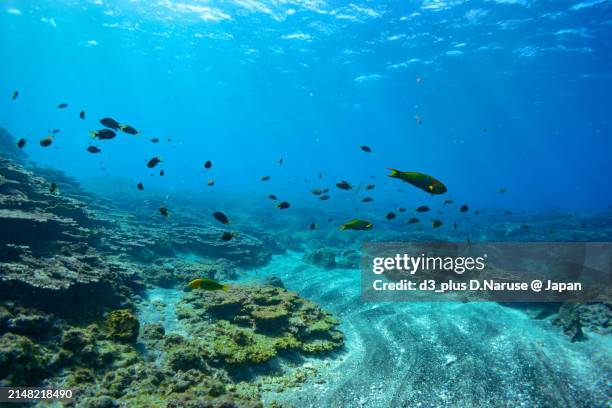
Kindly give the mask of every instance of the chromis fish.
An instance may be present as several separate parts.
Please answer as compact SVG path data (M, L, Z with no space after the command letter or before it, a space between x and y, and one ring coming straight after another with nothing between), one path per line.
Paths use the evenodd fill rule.
M433 195L436 194L442 194L447 192L446 186L440 181L431 176L422 173L414 172L405 172L390 168L391 172L388 176L392 178L397 178L404 181Z
M271 177L269 176L262 176L261 179L261 181L267 181L271 179Z
M120 125L116 120L107 117L100 120L100 123L104 126L111 129L115 130L119 130L120 126Z
M369 202L373 201L373 198L369 197L366 197L362 199L362 202Z
M91 145L89 146L88 146L86 150L90 153L94 154L102 152L100 151L102 150L97 147L92 145Z
M433 228L437 228L441 226L443 224L442 221L438 220L433 220L432 224Z
M161 169L159 174L160 176L164 176L165 174L164 170L162 169Z
M57 191L57 185L53 182L50 184L49 191L52 195L53 194Z
M224 232L221 236L221 241L222 241L226 242L231 240L234 236L234 234L229 232Z
M80 119L84 120L85 118L86 113L85 112L84 110L81 110L79 114Z
M210 186L214 186L215 183L214 180L211 179L207 181L207 185Z
M223 224L229 224L229 220L227 216L223 213L219 211L213 213L213 216L215 219Z
M361 148L360 149L365 152L370 153L372 152L371 148L369 146L363 145L359 147Z
M159 211L162 216L167 217L171 214L170 213L168 209L163 205L162 204L159 208Z
M112 139L116 137L116 133L112 130L108 129L100 129L102 130L95 131L91 131L90 134L92 138L97 138L101 140L108 140Z
M17 143L17 147L21 149L22 148L26 145L26 140L24 138L20 138L18 142Z
M290 203L286 201L284 201L279 204L276 206L280 209L286 209L290 207Z
M197 278L186 284L192 289L201 289L209 291L217 291L219 290L226 291L229 289L229 285L220 283L214 280L207 278Z
M424 213L422 212L427 212L431 209L427 206L420 206L416 208L416 211L419 212Z
M162 161L159 157L153 157L148 161L147 166L149 168L153 168L159 163Z
M450 199L446 199L445 201L444 199L443 205L449 205L454 203L454 200Z
M366 190L371 190L375 188L375 185L373 184L369 184L366 186Z
M272 200L277 200L277 196L273 194L268 195L268 199L269 198Z
M460 207L460 212L464 213L468 211L469 209L469 207L465 204Z
M418 218L413 217L406 221L407 224L413 224L418 223L420 222Z
M498 193L506 193L507 191L508 190L504 188L500 188L498 191Z
M314 189L310 191L315 195L320 195L322 194L322 190L317 188L318 189Z
M157 143L159 142L159 138L155 137L154 137L149 140L153 143Z
M119 125L119 130L120 130L124 133L130 134L133 135L138 135L140 132L133 127L129 125Z
M205 162L204 167L204 168L209 169L212 167L212 162L209 160Z
M341 181L341 182L336 183L336 185L339 189L346 190L351 190L352 188L352 187L349 183L345 181Z
M353 220L347 222L341 225L340 228L342 230L370 230L373 228L373 224L370 222L366 220L353 219Z
M47 136L43 138L39 141L39 142L42 147L47 147L51 145L53 141L53 137L51 136Z
M57 106L59 109L63 109L68 107L69 106L65 103L61 103Z
M140 181L137 185L137 189L141 191L144 189L143 183L141 182Z
M330 196L328 195L323 195L319 197L319 199L324 201L330 199Z
M19 94L20 93L16 90L15 90L12 95L12 98L10 99L14 100L17 99L17 98Z
M400 207L398 208L398 212L402 212L402 213L406 211L406 208Z
M317 226L316 225L315 223L311 223L309 227L310 230L315 230Z
M392 212L390 212L384 217L388 220L391 220L396 218L396 214Z

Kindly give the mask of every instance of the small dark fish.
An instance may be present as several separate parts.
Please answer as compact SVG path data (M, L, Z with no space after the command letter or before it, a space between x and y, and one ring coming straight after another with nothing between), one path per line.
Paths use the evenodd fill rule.
M505 211L505 214L510 215L513 213L510 211Z
M60 131L59 129L55 129L54 130L53 129L51 133L53 134L56 134L60 132Z
M54 193L57 191L57 186L53 181L50 185L49 190L49 192L53 194Z
M319 197L319 199L325 201L325 200L329 200L330 198L330 196L328 195L323 195Z
M116 137L116 133L112 130L108 129L100 129L102 130L95 131L91 131L90 134L92 138L97 138L101 140L108 140L112 139Z
M230 241L234 236L235 235L229 232L224 232L221 236L221 241Z
M133 135L138 135L140 132L133 127L129 125L120 125L119 128L123 133L125 133Z
M320 189L314 189L310 191L315 195L320 195L322 194L322 190Z
M483 132L486 132L484 133L488 132L488 128L484 127L486 128L483 128Z
M42 147L47 147L51 145L53 141L53 137L51 136L47 136L43 138L39 141L39 142Z
M444 200L443 205L447 205L455 203L454 202L454 200L449 199L445 199L447 200Z
M268 199L269 198L272 200L277 200L277 196L272 194L268 195Z
M333 220L333 218L328 218L328 222L332 222Z
M12 100L18 99L17 98L19 94L20 93L16 90L15 90L12 95Z
M119 130L120 126L120 125L118 122L111 118L104 118L100 120L100 122L101 124L106 127L115 130Z
M478 211L475 211L475 215L480 215L480 211L476 210Z
M137 189L141 191L145 188L144 187L142 183L143 182L139 182L137 185Z
M100 149L95 146L92 145L88 146L86 150L90 153L94 154L99 153L101 153L101 149Z
M400 207L397 209L399 210L397 211L402 213L406 211L406 208Z
M153 168L159 163L162 161L159 157L153 157L148 161L147 166L149 168Z
M352 187L349 183L345 181L340 181L342 182L336 183L336 185L339 189L346 190L351 190L352 188Z
M286 209L290 207L290 204L286 201L284 201L279 204L276 206L280 209Z
M65 103L60 103L57 107L60 109L64 109L68 107L69 106Z
M370 202L374 200L370 197L366 197L362 199L362 202Z
M212 167L212 162L209 160L205 162L204 167L204 168L209 169Z
M455 229L457 229L457 224L458 223L454 222L453 227Z
M18 142L17 143L18 148L23 148L26 144L26 140L24 138L20 138Z
M80 119L84 120L86 115L85 111L83 110L81 110L79 114Z
M366 190L371 190L375 188L375 185L373 184L369 184L366 186Z
M318 177L320 179L323 177L321 172L320 174L319 172Z
M215 183L214 180L211 179L207 181L207 185L210 186L214 186Z
M167 217L170 215L169 210L163 205L162 204L159 208L159 211L162 216Z
M223 213L218 211L213 213L213 216L215 219L223 224L229 224L229 220L227 216Z
M160 176L164 176L165 174L164 170L162 169L161 169L159 174Z
M149 140L153 143L157 143L159 142L159 138L155 137L154 137Z
M370 147L365 145L361 145L363 146L360 146L361 150L365 152L371 153L372 151Z
M384 217L388 220L391 220L396 218L396 214L392 212L390 212Z
M269 180L272 178L269 176L263 176L262 178L261 176L261 181L264 182Z
M323 192L324 194L329 192L329 188L325 188L324 190L323 188Z
M498 193L505 193L508 191L504 188L502 188L498 190Z
M427 206L421 206L417 208L416 207L416 211L422 213L427 212L431 209Z
M280 164L278 165L282 165L284 161L282 157L280 158L278 163Z
M309 227L310 230L315 230L317 226L316 225L315 223L311 223Z
M437 228L441 226L442 225L443 225L442 221L438 220L434 220L432 223L433 228Z
M464 206L463 204L460 208L460 212L464 213L468 211L469 209L469 207L468 206L464 204Z
M530 228L530 226L525 224L521 225L521 228L527 230L531 229Z

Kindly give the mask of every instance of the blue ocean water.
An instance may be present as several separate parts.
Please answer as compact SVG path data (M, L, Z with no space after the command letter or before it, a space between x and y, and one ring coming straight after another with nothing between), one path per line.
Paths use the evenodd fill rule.
M54 361L63 362L40 376L49 385L65 384L79 373L83 392L79 407L101 406L111 394L119 406L153 406L200 397L210 378L218 376L225 382L222 397L230 397L245 373L257 372L258 364L238 369L206 348L219 339L206 337L207 324L230 345L228 326L203 313L202 300L218 295L187 290L186 283L196 277L210 277L236 287L228 296L239 296L253 284L276 282L337 316L345 340L340 351L270 363L284 376L305 369L319 374L281 391L251 380L265 406L330 407L610 406L611 365L610 303L596 303L561 317L560 305L509 305L492 302L366 303L360 299L359 250L363 241L610 241L612 237L612 131L612 0L408 0L404 1L248 0L5 0L0 3L0 127L27 142L23 149L35 172L58 182L59 193L26 185L0 206L7 225L22 220L33 256L20 258L11 234L0 234L12 249L0 253L1 264L13 267L6 280L27 293L0 291L0 350L19 343L3 322L38 313L56 325L38 338L22 331ZM109 311L102 304L86 324L45 305L29 310L30 273L44 282L44 257L73 257L62 239L76 236L89 263L50 276L77 286L99 269L117 278L112 309L130 308L141 324L130 344L115 345L105 333ZM78 329L110 359L106 365L66 357L63 329ZM389 176L389 168L426 173L442 181L449 192L434 196ZM62 171L95 196L65 195L86 201L96 223L61 200L73 184L45 167ZM139 130L136 136L119 131L112 141L90 138L107 116ZM58 226L60 237L27 224L33 218L56 221L56 216L78 219ZM373 231L342 231L337 227L354 217L373 221ZM232 222L224 226L212 217L215 210L226 213ZM32 215L12 206L26 196ZM54 140L50 147L39 146L39 140L52 133ZM171 353L182 342L183 361ZM336 187L342 180L353 185L347 192ZM111 374L130 378L117 386ZM152 169L146 163L156 156L162 161ZM146 337L157 328L157 344ZM432 208L424 214L414 211L420 205ZM85 150L91 145L102 150L95 155ZM288 210L276 208L282 200L290 203ZM95 302L98 289L87 289ZM223 242L222 232L236 234Z
M146 181L147 188L178 195L186 191L210 193L206 180L215 179L215 193L234 192L251 197L283 192L294 208L327 208L332 203L318 202L309 189L346 180L353 184L381 182L371 207L384 209L387 202L433 203L423 192L385 178L388 167L431 174L448 185L448 197L471 204L474 208L528 210L603 210L612 204L610 123L612 8L608 1L538 1L534 0L365 2L298 1L294 2L122 1L95 0L91 1L3 1L0 19L4 32L0 40L1 74L0 123L13 133L30 141L29 157L78 177L91 189ZM97 156L88 155L89 131L99 129L101 117L110 117L138 128L140 136L121 135L118 139L96 143L103 151ZM153 156L161 156L167 176L155 178L143 163ZM60 131L51 149L38 148L35 142L56 127ZM215 164L209 173L201 167L207 159ZM348 205L359 203L358 197L344 195ZM372 147L372 155L359 150L360 144ZM258 182L263 175L273 176L269 184ZM77 118L81 108L87 113L85 121ZM13 102L9 95L17 89L20 96ZM159 145L148 142L151 137L161 138ZM68 103L67 109L57 110L58 103Z

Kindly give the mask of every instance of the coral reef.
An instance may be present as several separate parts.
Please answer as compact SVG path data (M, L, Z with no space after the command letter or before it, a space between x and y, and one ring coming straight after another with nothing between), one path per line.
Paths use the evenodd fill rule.
M339 323L331 314L320 309L317 305L300 297L296 293L274 286L233 286L226 292L213 292L193 291L186 296L179 306L177 312L178 316L185 324L191 337L203 343L203 347L211 357L232 365L260 364L272 359L282 352L294 351L306 353L322 353L334 351L343 347L344 337L336 328Z
M303 258L305 262L315 265L315 266L327 269L331 269L336 267L336 256L333 250L326 248L320 248L307 252Z
M587 339L583 331L589 331L602 334L610 334L612 331L612 304L605 302L578 303L566 302L559 309L557 316L552 320L553 324L561 327L565 335L569 336L572 342Z

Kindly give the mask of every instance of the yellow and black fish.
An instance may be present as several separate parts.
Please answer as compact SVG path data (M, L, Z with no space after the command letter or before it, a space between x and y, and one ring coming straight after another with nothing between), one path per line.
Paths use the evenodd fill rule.
M446 186L440 181L431 176L422 173L414 172L405 172L390 168L391 172L388 176L392 178L397 178L404 181L433 195L436 194L442 194L447 192Z
M125 133L133 135L138 135L140 132L133 127L129 125L119 125L119 130Z
M340 228L342 230L370 230L373 228L373 224L366 220L353 219L355 220L348 221L347 223L341 225Z
M229 285L220 283L214 280L207 278L195 278L186 285L193 289L201 289L209 291L217 291L219 290L226 291L229 289Z
M227 216L223 213L219 211L213 213L213 216L215 219L223 224L229 224L229 220Z
M346 190L351 190L352 188L352 187L349 183L345 181L341 181L341 182L336 183L336 185L339 189Z
M101 140L108 140L112 139L116 137L116 133L113 130L109 129L100 129L102 130L95 131L91 131L90 134L92 138L97 138Z
M100 123L104 126L111 129L115 130L119 130L120 126L120 125L116 120L107 117L100 120Z
M147 166L149 168L153 168L162 161L159 157L153 157L148 161Z
M51 136L47 136L43 138L39 141L39 142L42 147L47 147L51 145L53 141L53 137Z

